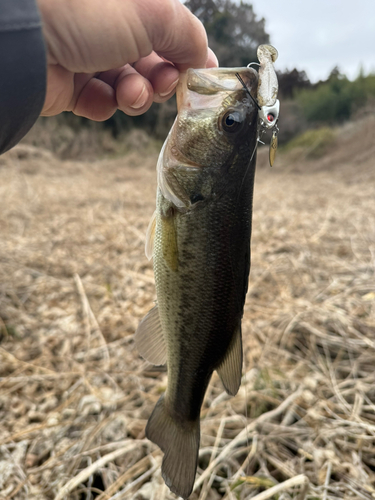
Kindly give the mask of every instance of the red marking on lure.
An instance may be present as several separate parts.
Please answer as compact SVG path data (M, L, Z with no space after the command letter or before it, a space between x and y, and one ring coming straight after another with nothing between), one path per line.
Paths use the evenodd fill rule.
M275 118L273 114L269 113L268 115L267 113L267 118L270 123L271 123L273 122Z

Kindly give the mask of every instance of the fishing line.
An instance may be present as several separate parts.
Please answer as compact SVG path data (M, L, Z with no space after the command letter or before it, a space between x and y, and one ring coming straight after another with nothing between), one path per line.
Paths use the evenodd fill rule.
M247 383L247 366L244 347L243 349L243 363L245 375L245 381L244 379L245 387L245 430L248 426L248 400L249 402ZM249 433L247 430L246 437L246 446L247 454L245 459L241 467L245 476L249 476L250 467L250 463L249 456L251 452L250 447L250 440ZM258 135L252 153L244 174L240 187L237 199L237 204L238 204L242 189L250 167L252 163L254 156L257 150L259 134ZM246 92L250 97L257 107L259 111L261 108L254 97L251 94L245 83L241 77L237 72L236 76L243 86L243 87ZM245 465L245 469L242 469L244 463ZM252 204L253 202L253 196L252 198ZM232 274L233 272L233 266L232 268ZM250 254L251 256L251 249ZM241 336L242 338L242 331Z
M244 348L243 351L243 362L245 374L245 381L244 379L245 387L245 428L249 427L248 426L248 400L249 402L247 383L247 368L246 357L244 354ZM248 476L250 472L250 462L249 457L251 452L250 447L250 438L248 430L246 436L246 446L247 454L241 468L245 476ZM257 150L259 137L259 133L252 153L248 164L245 171L241 184L237 200L237 204L238 203L241 192L250 167L252 163L255 154ZM235 75L242 85L247 94L248 94L259 110L262 110L255 98L251 95L250 91L243 80L239 73L236 73ZM242 468L245 463L245 469Z
M250 450L250 440L249 431L247 429L246 435L246 446L247 454L241 468L246 476L249 476L250 472L250 461L249 457L252 451L254 445L254 441L252 444L252 448ZM247 375L248 373L245 352L243 347L243 362L245 374L245 381L244 379L245 387L245 422L246 420L245 426L246 430L248 427L248 402L249 400L247 382ZM251 165L258 146L258 137L257 139L254 148L243 178L242 181L237 201L238 202L243 185L249 169ZM251 260L251 237L250 239L250 262ZM251 234L252 232L253 220L251 223ZM254 195L252 195L252 207L253 205L253 199ZM243 464L246 464L243 470ZM251 261L250 263L250 269L251 267ZM250 280L250 274L248 278Z
M256 100L251 94L248 88L242 78L239 74L240 73L235 73L235 75L243 86L244 89L248 94L255 104L257 106L258 110L261 110L261 108L257 101Z
M248 374L247 366L247 362L245 354L245 350L243 347L243 362L245 374L245 381L244 379L245 387L245 428L249 427L248 426L248 400L249 402L247 383L247 372ZM250 440L249 433L247 430L246 435L246 445L247 455L243 463L247 463L244 472L245 476L249 476L250 466L250 460L248 460L249 455L251 451L250 448ZM258 145L258 141L256 141L251 157L241 184L240 191L241 192L247 173L250 167L255 153ZM252 229L253 222L251 222L251 233ZM250 249L250 262L251 260L251 248ZM249 243L250 247L251 247L251 238ZM252 206L253 204L253 194L252 196ZM237 200L239 202L239 195ZM250 280L250 274L248 278ZM250 267L251 269L251 262ZM246 303L246 297L245 300Z
M241 194L242 189L244 181L247 175L247 174L255 153L257 149L259 134L250 159L240 186L237 202L238 204L240 194ZM247 94L248 94L259 110L261 110L261 108L255 98L251 95L250 91L246 85L244 81L237 71L235 75L242 85Z
M256 141L256 143L250 159L245 171L240 187L238 195L237 202L238 204L239 199L243 186L244 182L246 177L255 153L257 149L258 143L258 141Z

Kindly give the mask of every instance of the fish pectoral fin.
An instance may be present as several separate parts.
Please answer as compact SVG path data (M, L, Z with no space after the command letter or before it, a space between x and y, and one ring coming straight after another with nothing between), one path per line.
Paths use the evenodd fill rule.
M148 260L151 260L153 256L154 242L156 223L156 211L154 211L154 212L149 223L146 234L145 253Z
M166 344L163 333L159 315L158 306L156 305L142 320L137 329L135 335L135 344L141 356L149 362L157 366L164 365L167 359L167 353Z
M231 343L220 366L216 369L227 393L233 396L237 393L240 386L242 373L242 361L243 355L242 350L241 327L239 326L234 335Z
M162 395L156 405L147 424L146 431L146 437L159 446L164 453L162 465L162 475L166 484L172 492L186 500L191 493L193 488L198 462L198 457L200 438L200 422L199 417L196 421L178 422L173 419L167 410L165 396Z

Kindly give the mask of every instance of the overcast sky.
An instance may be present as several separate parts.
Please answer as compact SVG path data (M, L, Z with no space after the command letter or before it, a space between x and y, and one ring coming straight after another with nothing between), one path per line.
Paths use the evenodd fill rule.
M279 53L279 58L276 64L276 68L282 70L296 67L300 70L305 70L309 78L313 81L326 78L334 66L338 65L341 71L351 79L357 77L361 63L366 74L371 71L375 73L375 0L246 0L253 5L254 11L258 18L264 17L266 21L266 31L270 36L271 44L275 46Z

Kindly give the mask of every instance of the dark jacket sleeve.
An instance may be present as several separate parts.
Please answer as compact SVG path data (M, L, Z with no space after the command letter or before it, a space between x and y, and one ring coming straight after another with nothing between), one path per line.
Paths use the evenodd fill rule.
M35 0L0 0L0 154L6 151L19 142L32 126L40 114L44 102L46 89L46 53L43 39L40 16Z

